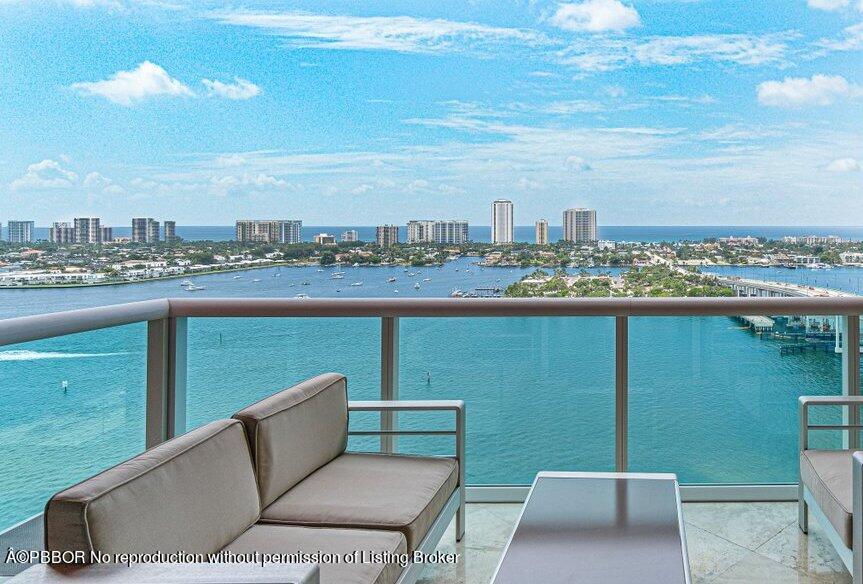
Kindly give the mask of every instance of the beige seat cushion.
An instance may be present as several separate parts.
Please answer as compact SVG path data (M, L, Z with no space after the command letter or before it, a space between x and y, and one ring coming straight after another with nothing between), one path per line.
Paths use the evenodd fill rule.
M804 450L800 456L800 468L801 480L808 488L819 507L848 547L852 548L852 477L851 450Z
M406 543L403 535L397 532L350 529L339 529L257 524L223 549L237 553L293 554L298 552L336 554L343 556L359 550L370 552L389 552L393 554L406 554ZM378 564L368 563L322 563L319 564L321 584L394 584L404 569L397 563Z
M48 502L45 512L45 542L48 550L77 550L107 553L136 553L167 552L208 553L217 551L243 533L259 519L260 505L248 446L242 424L234 420L220 420L168 441L53 496Z
M344 452L347 442L347 397L346 378L341 374L327 373L310 379L249 406L232 416L244 423L252 451L260 492L262 506L267 506L314 471Z
M454 459L396 455L345 453L319 469L262 511L261 522L340 527L350 527L401 531L406 537L409 550L414 551L458 485L458 465Z

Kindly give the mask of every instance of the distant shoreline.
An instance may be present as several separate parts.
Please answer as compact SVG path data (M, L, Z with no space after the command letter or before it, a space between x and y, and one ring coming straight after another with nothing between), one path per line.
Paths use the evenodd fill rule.
M169 275L137 280L114 281L104 282L59 284L32 284L16 286L0 286L0 291L8 290L31 289L83 288L141 284L176 279L235 272L277 267L307 267L317 265L313 263L309 264L303 264L280 262L274 262L270 264L232 268L218 269L189 273Z
M12 290L90 288L100 287L145 284L168 280L182 279L226 273L259 270L269 268L293 268L318 267L331 268L348 267L334 265L322 266L317 263L299 263L273 262L272 264L210 270L198 272L164 276L139 280L65 284L44 284L13 286L0 286L0 292ZM767 269L781 266L749 264L716 264L697 267L704 268L726 267ZM408 267L403 264L376 265L368 264L360 264L357 268L375 268ZM627 269L632 266L595 265L592 269ZM510 269L520 267L512 265L484 265L484 269ZM859 268L863 266L853 265L845 265L844 268ZM428 266L415 266L416 270ZM584 268L570 267L575 270Z

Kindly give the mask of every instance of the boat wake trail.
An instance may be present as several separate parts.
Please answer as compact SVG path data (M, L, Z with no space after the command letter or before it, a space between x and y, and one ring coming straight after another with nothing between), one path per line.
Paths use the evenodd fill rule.
M53 352L47 352L27 350L9 350L7 351L0 351L0 362L41 360L50 359L68 359L89 358L108 357L128 354L124 352L98 353L75 353Z

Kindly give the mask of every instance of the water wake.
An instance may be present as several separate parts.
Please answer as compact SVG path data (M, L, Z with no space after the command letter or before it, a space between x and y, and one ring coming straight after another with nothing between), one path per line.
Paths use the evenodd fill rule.
M19 361L26 361L52 359L68 359L91 358L115 356L128 354L124 352L96 353L71 353L43 351L21 350L9 350L7 351L0 351L0 362Z

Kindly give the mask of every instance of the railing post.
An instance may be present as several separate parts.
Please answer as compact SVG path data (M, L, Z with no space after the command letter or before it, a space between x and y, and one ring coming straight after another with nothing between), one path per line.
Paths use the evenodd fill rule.
M842 329L842 385L843 395L855 396L860 394L860 318L858 314L841 317ZM843 409L843 424L860 425L860 408L856 406L849 406ZM859 429L853 428L848 430L843 447L848 448L859 448Z
M628 316L615 316L615 469L618 473L627 471L628 465Z
M381 317L381 400L398 400L398 395L399 343L399 317ZM397 427L397 413L391 411L381 412L380 426L382 431L394 431ZM381 451L385 453L394 453L397 447L396 437L392 435L381 436Z
M170 318L148 321L147 364L146 433L146 447L150 448L185 431L186 411L187 337L187 318Z

